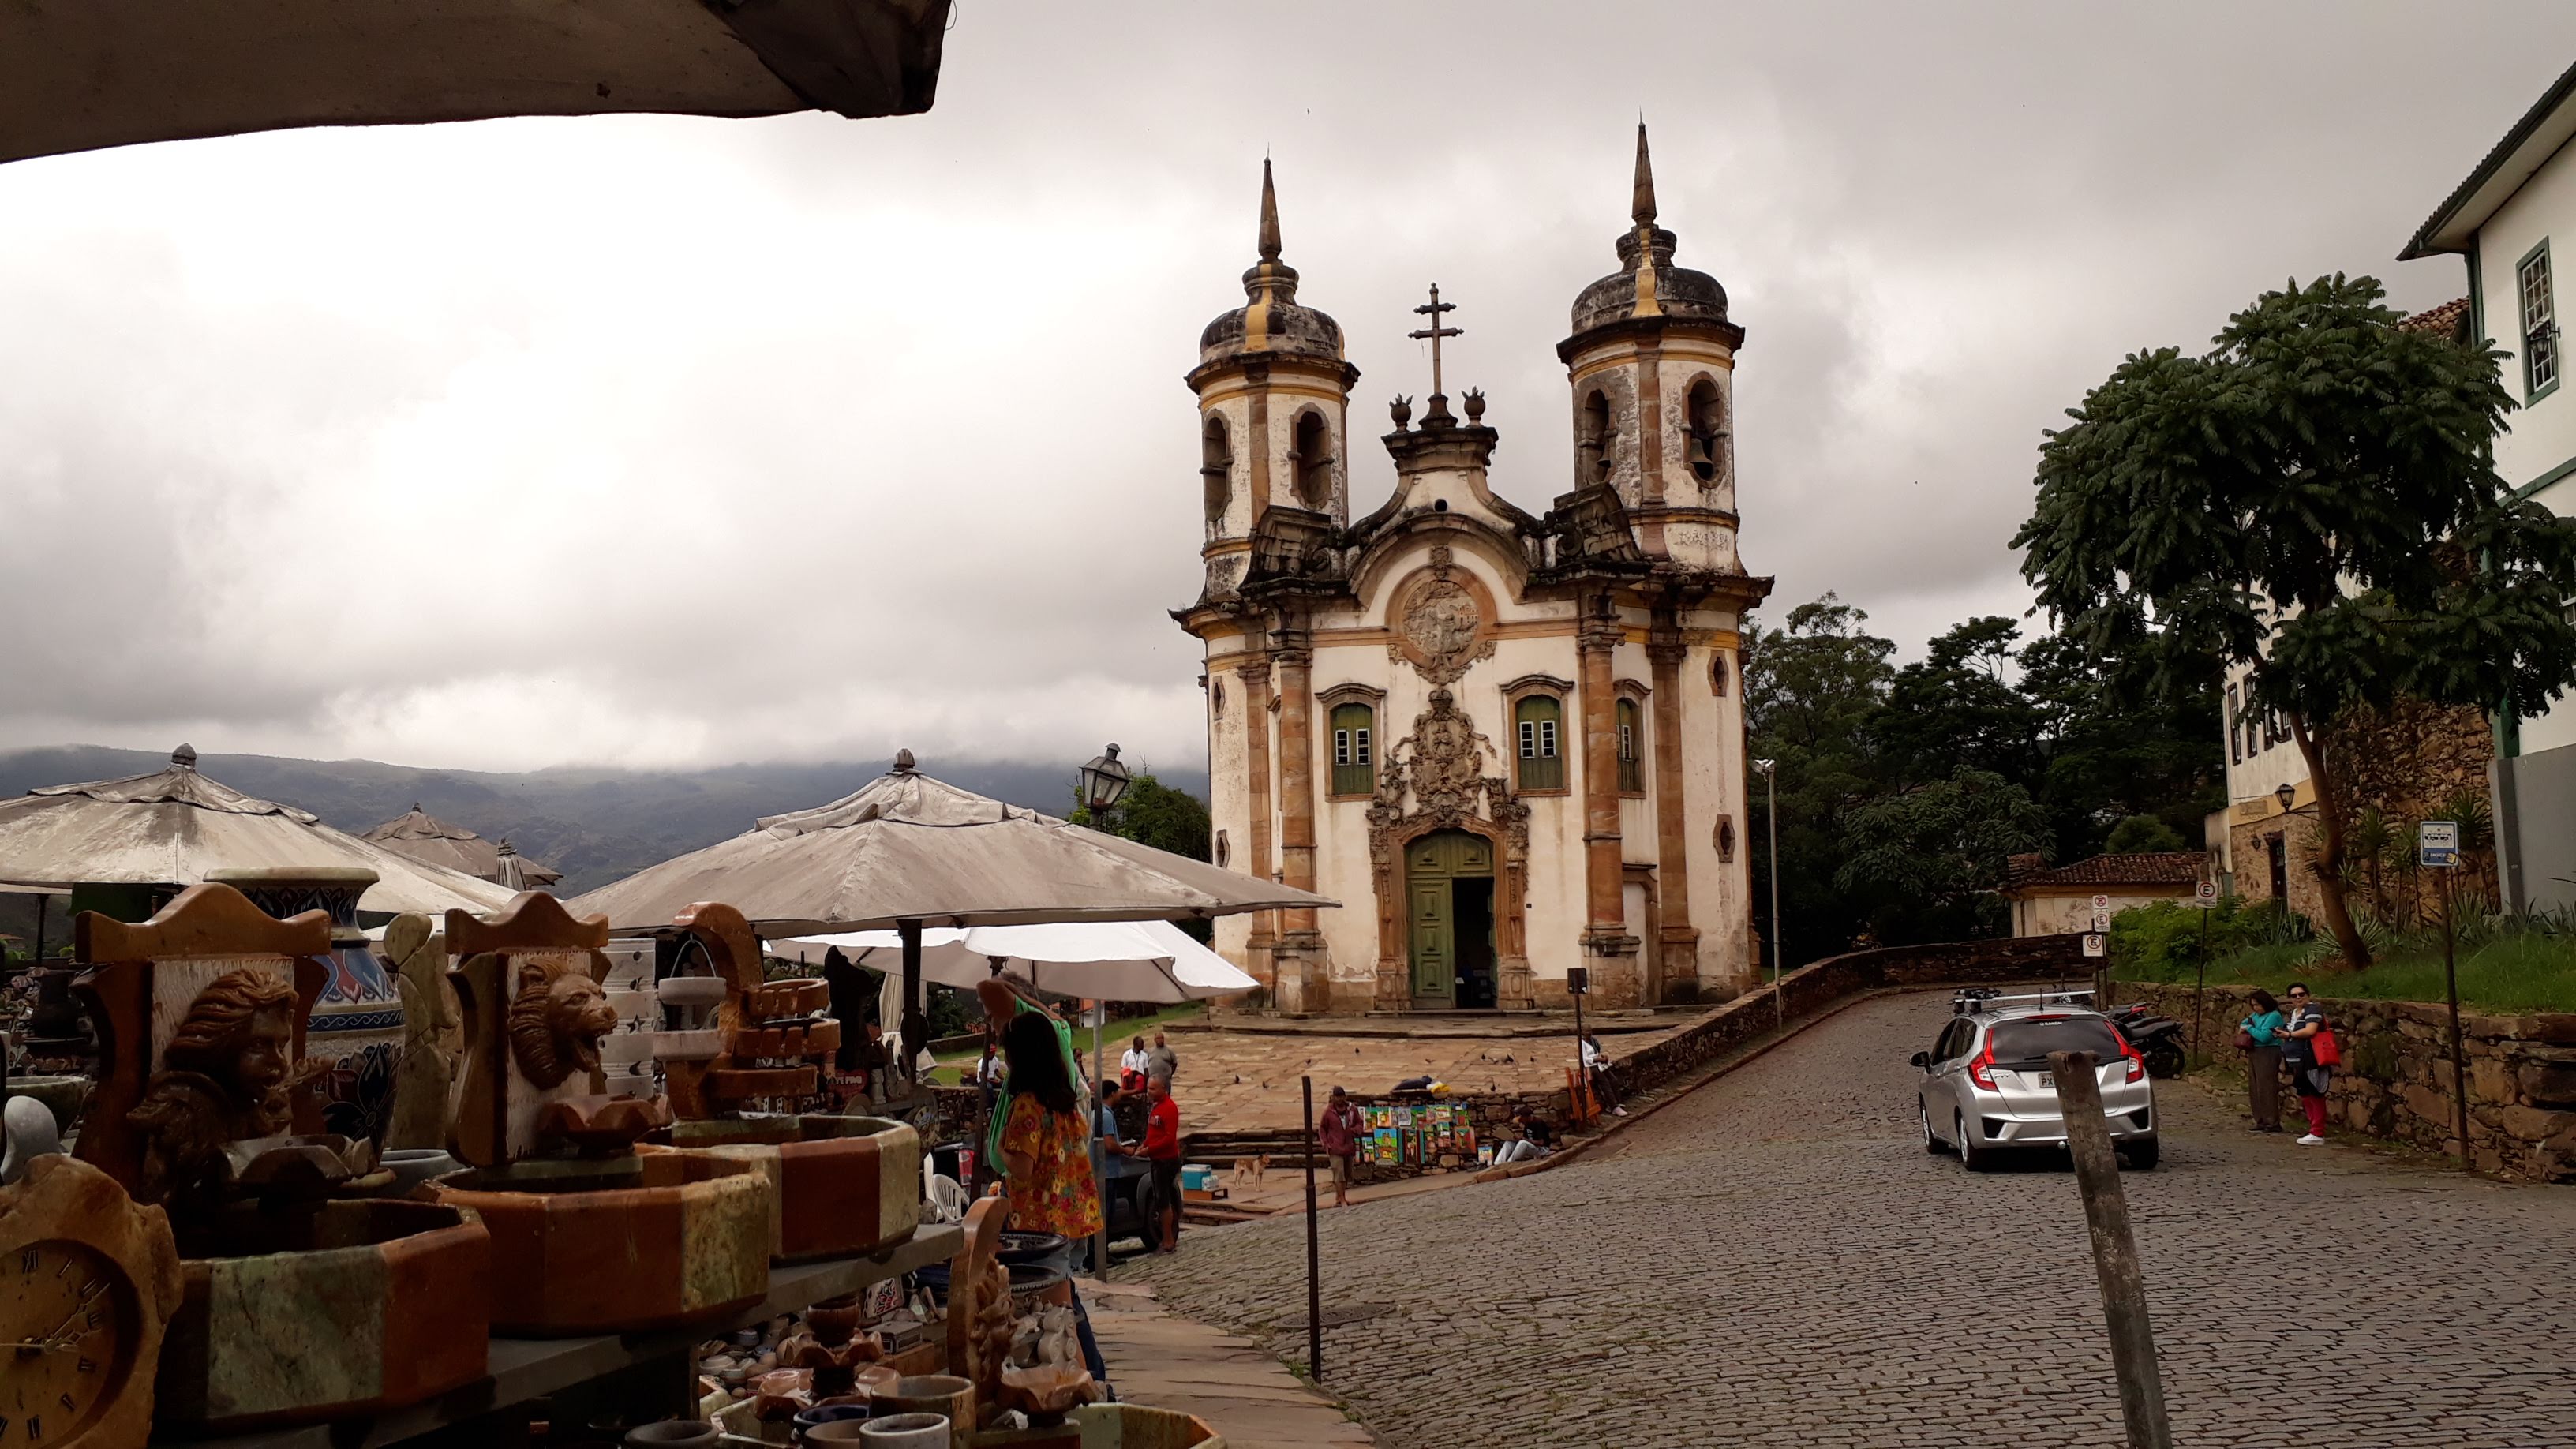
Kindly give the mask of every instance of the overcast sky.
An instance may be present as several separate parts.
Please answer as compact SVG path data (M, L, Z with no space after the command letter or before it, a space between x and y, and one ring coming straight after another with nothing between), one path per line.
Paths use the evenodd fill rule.
M906 120L613 118L289 133L124 149L0 166L0 747L67 742L336 756L478 768L879 756L1079 760L1113 737L1150 761L1202 765L1196 646L1165 615L1196 593L1200 505L1193 403L1182 381L1204 321L1241 301L1264 151L1276 160L1286 248L1308 302L1339 317L1359 368L1354 434L1382 433L1388 396L1429 391L1410 308L1433 280L1457 306L1450 386L1486 389L1499 490L1533 510L1569 484L1569 407L1554 350L1576 291L1614 266L1638 110L1652 126L1661 208L1685 264L1717 275L1748 335L1736 384L1744 560L1779 579L1772 612L1835 589L1910 651L1958 617L2027 606L2006 541L2025 512L2038 434L2134 347L2200 344L2259 290L2334 269L2379 274L2409 309L2464 293L2457 261L2393 262L2405 237L2576 54L2576 6L1508 5L1085 6L962 0L932 114ZM1373 443L1356 449L1354 507L1383 498L1393 469Z

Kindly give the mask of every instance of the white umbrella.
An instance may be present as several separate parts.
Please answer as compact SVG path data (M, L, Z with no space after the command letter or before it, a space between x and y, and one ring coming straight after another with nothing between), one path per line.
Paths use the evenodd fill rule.
M1206 999L1255 989L1259 982L1167 921L1065 923L925 929L922 939L923 979L968 991L996 972L1057 995L1115 1001L1169 1003ZM838 947L857 965L883 971L898 969L901 945L898 931L879 930L798 937L767 943L772 954L818 966L825 950Z

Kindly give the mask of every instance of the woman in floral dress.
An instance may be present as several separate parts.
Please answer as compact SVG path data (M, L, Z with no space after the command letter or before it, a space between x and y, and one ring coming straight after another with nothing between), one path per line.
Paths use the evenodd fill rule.
M1013 1231L1061 1235L1065 1243L1041 1263L1066 1274L1070 1286L1074 1259L1103 1225L1101 1199L1090 1156L1091 1132L1080 1085L1068 1070L1057 1031L1044 1014L1025 1010L1011 1018L1002 1038L1010 1092L1000 1143L1000 1162L1007 1181ZM1072 1301L1086 1363L1095 1380L1106 1386L1107 1374L1078 1292Z

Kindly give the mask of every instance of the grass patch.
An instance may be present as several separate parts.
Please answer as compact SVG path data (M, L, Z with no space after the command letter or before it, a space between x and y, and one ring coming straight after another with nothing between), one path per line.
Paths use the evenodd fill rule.
M2253 946L2211 961L2207 978L2211 985L2262 987L2279 997L2291 980L2305 980L2320 996L2441 1003L2446 996L2440 940L2411 935L2381 943L2375 964L2359 972L2344 971L2330 941ZM2463 1009L2505 1013L2576 1012L2576 938L2539 929L2504 932L2480 942L2463 941L2458 952L2458 982ZM2129 965L2114 970L2115 979L2190 983L2196 976L2192 965L2155 971Z
M1114 1077L1117 1059L1133 1036L1142 1033L1150 1037L1154 1031L1179 1023L1199 1020L1207 1014L1205 1002L1190 1002L1162 1008L1150 1015L1112 1020L1102 1031L1104 1065ZM952 1086L967 1085L972 1066L980 1059L980 1049L941 1054L936 1058L938 1065L927 1079L936 1084ZM1086 1027L1075 1027L1073 1033L1077 1052L1088 1072L1091 1031Z

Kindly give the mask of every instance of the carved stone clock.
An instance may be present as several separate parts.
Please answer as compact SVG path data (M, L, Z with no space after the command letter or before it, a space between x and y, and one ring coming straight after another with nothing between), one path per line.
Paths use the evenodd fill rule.
M34 1160L20 1184L0 1189L0 1444L49 1446L53 1449L125 1449L149 1438L155 1372L166 1327L182 1296L182 1271L168 1220L161 1208L136 1205L110 1175L84 1162L54 1154Z

